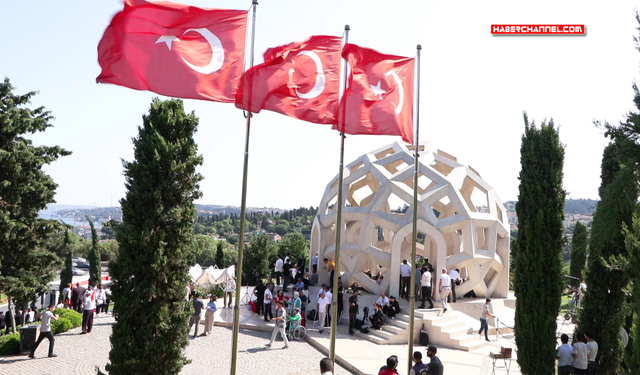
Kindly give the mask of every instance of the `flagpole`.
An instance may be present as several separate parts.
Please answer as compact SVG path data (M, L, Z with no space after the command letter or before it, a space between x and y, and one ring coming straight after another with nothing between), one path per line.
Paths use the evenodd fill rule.
M417 83L415 93L416 101L414 109L415 115L415 129L414 152L415 161L414 164L413 219L412 251L411 266L412 277L415 278L416 262L417 232L418 194L419 162L419 117L420 71L420 59L421 45L417 45L416 69ZM410 283L410 315L409 330L407 375L411 372L412 365L414 337L415 295L415 287L417 279Z
M330 359L335 368L335 345L338 309L337 303L338 293L338 279L340 276L340 251L342 220L343 175L344 155L344 145L345 141L344 128L344 115L345 107L343 114L343 128L339 129L340 133L341 145L340 152L339 173L337 207L336 230L335 258L334 262L335 266L333 284L331 308L332 311L331 318ZM342 93L344 98L345 91L347 86L347 60L344 63L343 75L344 79ZM349 25L345 25L344 42L345 46L348 42L348 37L350 29Z
M232 347L232 354L230 375L235 375L236 371L238 344L239 324L239 309L242 280L243 252L246 209L246 197L248 173L249 142L250 138L250 126L252 115L248 110L246 118L246 133L243 172L243 180L241 202L240 225L239 232L238 259L236 271L236 276L237 280L236 287L236 292L234 308ZM254 43L255 35L256 13L258 0L252 0L252 6L253 10L252 21L250 54L250 67L252 67L254 62Z

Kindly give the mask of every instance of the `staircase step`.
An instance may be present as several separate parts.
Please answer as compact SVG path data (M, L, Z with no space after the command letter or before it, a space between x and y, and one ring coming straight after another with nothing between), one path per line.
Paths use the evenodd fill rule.
M464 334L466 335L462 335L452 338L452 339L458 342L460 345L472 343L480 341L478 335L476 334Z
M382 326L383 330L396 334L400 334L403 332L408 331L406 330L408 329L386 324Z
M459 323L463 325L464 325L464 321L458 320L456 316L451 316L453 317L447 317L431 320L430 322L432 327L442 327L442 329L449 328L454 328L451 326Z
M371 342L378 344L388 344L389 339L374 335L370 333L368 334L364 334L356 330L355 335L357 336L365 339Z
M476 336L476 340L468 343L460 344L460 348L464 350L471 351L490 345L490 342L485 341L484 339L478 341Z
M377 330L370 327L369 335L370 334L371 334L384 338L389 339L397 335L397 333L390 332L385 330Z
M392 326L399 327L397 328L407 329L409 326L409 322L407 321L403 321L395 319L394 320L388 319L385 320L385 321L387 325Z
M471 334L474 333L473 329L469 327L463 325L462 327L449 327L449 326L441 328L441 332L449 335L450 338L454 338L461 335Z

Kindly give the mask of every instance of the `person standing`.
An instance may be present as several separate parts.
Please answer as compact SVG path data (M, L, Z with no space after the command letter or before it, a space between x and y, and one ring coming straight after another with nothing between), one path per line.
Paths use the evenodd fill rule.
M481 327L478 333L481 337L483 329L485 334L485 340L489 342L488 333L488 317L496 318L492 314L491 299L487 298L485 303L483 305L481 314L480 319L480 323Z
M323 358L320 362L320 369L321 375L333 375L333 364L330 359L331 358Z
M561 339L562 345L558 346L556 358L558 361L558 372L557 370L558 375L570 375L573 368L572 364L573 360L572 355L573 349L568 343L568 339L569 339L567 334L562 334Z
M63 290L62 294L62 298L64 303L64 309L68 309L71 304L71 302L72 284L70 282Z
M337 298L337 310L338 315L337 322L340 326L342 323L342 319L341 321L342 314L344 307L344 286L341 278L339 275L338 279Z
M280 279L282 275L282 271L284 262L283 261L280 256L281 255L277 255L277 259L275 265L274 271L274 275L276 278L276 285L279 285L280 283Z
M301 300L301 305L302 325L306 327L305 314L306 310L306 306L308 302L308 296L307 298L308 291L307 289L303 289L299 291L299 295Z
M451 281L450 285L451 287L451 293L450 297L451 297L454 303L455 303L457 299L456 296L456 286L458 282L459 284L459 277L460 277L459 273L459 269L454 269L449 272L449 274ZM449 298L448 301L449 303Z
M214 321L215 313L217 311L216 300L216 296L210 293L209 297L209 301L206 307L205 320L205 325L204 332L201 336L207 336L211 333Z
M263 282L262 279L258 279L258 284L254 290L254 294L256 297L256 303L257 313L258 315L262 315L264 307L264 295L266 288L266 287Z
M415 291L415 302L418 302L421 294L421 277L422 273L420 268L416 268L414 277Z
M434 307L431 297L432 290L431 285L432 275L428 268L429 267L423 267L423 271L420 280L422 299L422 305L418 308L425 308L425 297L429 303L429 309L433 309Z
M289 346L287 337L285 331L286 311L284 307L284 301L277 301L277 307L276 318L271 317L271 321L275 321L274 329L269 343L264 345L270 348L273 343L279 332L284 341L284 345L283 349L287 349Z
M316 309L318 313L319 324L320 328L319 329L319 333L322 334L325 326L325 321L329 307L331 303L329 298L326 296L323 290L320 294L317 304Z
M400 298L404 298L408 300L409 298L409 292L411 277L411 268L408 264L407 260L405 258L400 268L402 286L401 284Z
M577 341L573 343L573 347L572 354L573 359L572 364L575 375L586 375L588 367L588 348L585 342L584 333L579 333L576 335Z
M315 254L312 258L312 269L314 274L317 274L318 258L317 254Z
M306 261L303 254L300 254L297 262L296 267L299 273L302 274L304 273L305 269Z
M446 268L443 268L440 276L439 287L440 296L444 314L448 308L447 302L447 298L450 292L451 288L451 279L447 272Z
M74 306L75 311L79 313L83 313L83 301L86 289L79 284L81 283L77 283L75 288L72 293L72 298Z
M201 296L196 291L193 295L193 302L194 311L193 315L189 318L189 332L195 323L195 329L194 334L191 338L196 338L201 318L201 311L205 304L198 298Z
M229 279L228 279L225 285L224 293L223 308L230 308L233 297L233 292L235 291L236 285L234 278L233 277ZM229 302L227 306L227 303L227 297L229 298Z
M427 350L427 355L431 360L428 365L428 374L439 375L444 375L444 367L440 359L436 356L437 350L436 346L430 345Z
M586 341L587 339L588 357L588 375L596 374L596 370L597 370L595 361L598 353L598 345L594 338L592 331L586 331L584 334Z
M282 270L283 276L283 283L282 285L284 290L286 291L290 283L291 273L291 265L290 261L287 255L287 257L284 262Z
M53 334L51 330L51 319L57 321L60 315L54 315L53 312L55 308L55 304L50 304L47 310L42 313L41 318L40 334L37 340L28 357L33 359L36 350L42 341L46 337L49 341L49 346L48 357L57 357L57 355L53 353L53 351L55 340Z
M191 289L188 283L185 288L185 302L189 302L191 293Z
M106 296L103 285L99 284L95 292L96 310L96 316L98 316L100 312L104 309L104 305L106 300Z
M264 301L264 321L268 321L273 317L271 309L272 307L273 296L272 292L273 288L273 284L269 282L266 289L265 289L263 301ZM267 319L267 314L269 317L269 319Z
M103 306L102 312L104 313L108 313L108 310L112 294L110 289L110 285L109 284L105 290L104 288L105 298L105 302Z
M415 364L412 368L410 372L410 375L426 375L428 374L429 366L426 364L422 362L422 355L420 351L415 351L413 355L413 361Z
M96 308L96 300L95 298L96 294L94 289L93 291L91 286L89 286L89 289L85 291L84 298L82 305L84 306L82 324L82 330L81 334L86 334L91 332L93 324L94 316L94 311Z
M359 313L358 298L358 294L357 290L352 290L352 296L350 296L348 301L349 305L349 335L355 335L354 328L357 314Z

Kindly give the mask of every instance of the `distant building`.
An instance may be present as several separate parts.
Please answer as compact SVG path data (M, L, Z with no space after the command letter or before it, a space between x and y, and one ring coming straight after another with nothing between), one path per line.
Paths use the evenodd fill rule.
M281 240L281 236L279 234L275 233L268 233L269 238L273 241L277 241L276 242Z

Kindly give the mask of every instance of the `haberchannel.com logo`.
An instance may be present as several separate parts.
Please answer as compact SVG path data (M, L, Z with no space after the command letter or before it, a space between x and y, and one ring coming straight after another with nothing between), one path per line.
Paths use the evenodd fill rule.
M529 24L491 24L491 35L544 35L567 36L582 36L586 35L586 30L585 25L577 24L564 25L556 24L552 25L546 24L537 24L533 25Z

